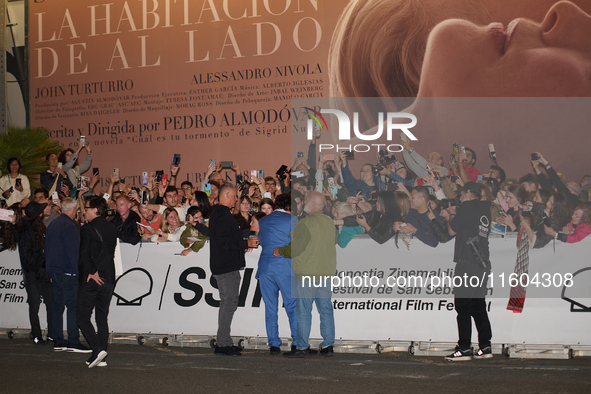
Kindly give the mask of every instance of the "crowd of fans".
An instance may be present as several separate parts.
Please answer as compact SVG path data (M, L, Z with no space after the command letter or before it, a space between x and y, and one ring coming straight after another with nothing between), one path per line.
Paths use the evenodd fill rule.
M567 182L539 152L531 155L532 173L509 178L496 161L484 172L478 171L476 153L468 147L451 151L449 168L445 166L444 155L432 151L425 160L407 141L401 141L404 150L399 158L380 150L375 162L362 165L358 178L351 172L346 154L318 155L315 140L310 143L307 156L299 152L290 172L284 167L276 175L262 178L241 173L238 164L224 169L212 159L206 169L204 179L197 187L187 180L177 186L178 165L171 165L169 176L160 171L143 174L141 187L129 187L115 170L109 177L107 190L101 194L95 190L101 179L96 167L88 178L82 175L90 170L92 159L90 145L81 143L76 151L67 148L58 155L51 154L46 157L48 169L39 176L41 187L32 191L28 177L20 173L21 164L18 158L9 159L7 165L8 174L0 178L0 199L4 208L14 212L13 222L4 222L4 248L13 248L18 237L18 230L27 219L25 208L31 201L44 205L42 220L45 227L60 214L60 201L67 197L77 197L84 207L84 198L96 194L104 197L109 205L108 218L118 228L120 241L136 245L140 240L155 242L180 242L184 248L182 256L198 251L205 242L206 224L212 208L217 202L219 188L223 183L222 170L232 170L235 174L236 184L241 194L233 212L245 235L258 233L258 219L274 211L274 199L278 194L290 192L293 200L293 215L305 217L303 202L308 193L315 190L324 193L327 201L325 213L334 218L340 246L345 248L355 234L366 233L379 244L392 238L404 240L405 245L413 237L432 247L448 240L437 234L454 215L459 204L458 191L465 182L476 181L480 186L482 199L492 203L491 218L497 225L497 232L526 232L534 249L542 247L554 239L569 243L580 241L591 232L590 190L591 175L586 175L578 182ZM83 164L78 164L81 151L87 151ZM83 212L76 219L84 223Z
M135 245L141 242L178 242L181 257L199 252L208 239L208 219L213 207L218 203L218 191L225 182L222 176L223 171L234 171L239 197L232 211L245 239L259 234L259 220L275 210L275 196L284 193L291 194L291 214L301 219L307 215L305 204L306 196L313 191L321 192L326 199L325 214L333 218L339 246L344 249L357 234L365 233L379 244L394 238L397 248L401 240L408 249L412 238L432 247L450 240L447 224L455 215L460 204L459 191L464 184L471 181L477 182L482 200L491 202L491 219L497 233L519 233L518 239L529 238L528 247L539 248L556 241L571 243L580 241L591 233L590 187L591 175L584 175L580 182L566 181L539 152L531 154L532 173L507 176L494 157L487 171L478 171L476 154L471 148L454 145L447 168L443 154L432 152L425 159L406 141L401 141L404 150L398 158L381 150L373 163L363 164L357 178L348 166L352 157L342 152L329 155L317 154L316 137L310 144L307 155L299 151L290 171L283 165L275 176L260 177L256 171L242 173L237 165L224 169L212 159L205 172L204 180L195 186L187 180L177 185L179 161L170 166L170 175L160 171L143 173L141 187L130 187L116 170L108 177L106 192L96 190L102 176L95 167L89 177L83 176L92 166L91 146L81 143L76 152L70 149L46 157L48 169L38 176L41 187L31 190L29 179L22 173L19 158L10 158L7 163L8 173L0 178L0 200L4 209L11 213L10 220L2 221L2 249L14 250L18 247L26 282L35 284L35 291L42 296L50 282L44 268L45 230L63 212L62 201L79 200L79 207L85 207L85 199L94 195L102 196L108 203L107 219L117 228L119 241ZM80 226L84 224L84 210L79 210L75 217ZM77 164L82 151L86 151L83 165ZM38 304L29 306L38 310Z

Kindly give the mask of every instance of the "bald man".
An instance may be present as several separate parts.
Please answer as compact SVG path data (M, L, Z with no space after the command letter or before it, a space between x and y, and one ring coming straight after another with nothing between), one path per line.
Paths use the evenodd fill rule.
M301 358L308 357L316 352L311 350L308 342L311 329L311 316L312 306L314 302L319 313L321 334L323 338L320 354L324 356L333 356L334 352L333 348L335 336L333 309L331 301L331 277L336 274L336 251L337 235L333 220L322 212L326 202L324 195L317 192L312 192L306 197L304 211L309 215L298 222L294 230L291 244L274 250L274 254L292 258L292 267L296 278L297 310L297 333L296 337L297 349L283 355L287 357Z

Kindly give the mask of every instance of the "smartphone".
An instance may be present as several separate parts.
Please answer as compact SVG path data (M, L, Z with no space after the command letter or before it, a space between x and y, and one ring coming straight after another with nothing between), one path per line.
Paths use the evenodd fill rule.
M105 193L104 192L103 197L107 203L108 203L111 196L109 193Z
M460 148L460 152L463 158L464 156L465 158L466 153L466 150L464 146L461 146Z
M335 198L338 193L338 187L336 186L330 186L330 191L332 199L333 198Z
M323 191L323 182L321 181L316 181L316 186L315 190L318 192L322 193Z
M52 199L53 203L57 205L59 202L59 197L57 191L54 191L52 194Z
M148 172L144 172L146 171L142 172L142 185L147 185L148 183Z
M354 151L345 151L344 154L347 159L350 160L354 159Z
M173 161L173 166L178 167L180 163L180 154L174 154Z
M304 156L303 152L302 151L298 151L300 152L297 152L297 157L299 158Z
M263 194L263 198L267 198L272 199L272 194L269 192L264 192Z
M214 158L210 159L210 164L213 164L215 167L216 163L216 159L212 159Z
M22 185L22 181L21 178L17 178L15 182L15 187L20 187Z
M488 144L489 154L490 157L493 158L497 155L496 154L495 149L493 144Z
M294 171L296 172L292 172L291 175L292 177L299 178L304 177L304 172L302 171Z
M326 161L334 161L335 157L335 155L333 154L327 154L323 155L323 160Z
M483 175L478 175L477 177L477 181L482 181L483 179Z
M328 177L327 179L328 185L332 187L333 186L335 186L334 177Z
M532 153L531 156L531 160L539 160L539 155L536 153Z
M99 173L99 168L93 168L92 172L93 174L94 175Z
M287 167L286 165L283 165L277 170L276 175L280 175L284 173L285 171L286 173Z
M220 164L221 167L224 168L229 168L233 167L233 162L231 161L222 161Z
M258 170L258 176L259 178L264 179L264 170Z
M81 135L80 138L80 143L83 145L81 146L85 146L85 136Z
M160 182L162 181L163 173L164 173L163 170L157 170L155 174L155 178L156 182Z
M459 153L459 145L457 143L453 143L453 149L455 153Z
M120 178L119 168L114 168L113 172L116 177L119 178Z
M425 181L421 178L417 178L416 181L417 186L423 186L425 183Z
M146 205L148 204L149 196L148 191L144 190L141 193L141 203L142 205Z
M79 177L77 178L76 179L76 186L77 190L81 190L83 185L82 180L83 179Z
M456 163L455 155L453 154L451 154L450 157L450 161L451 165L455 165Z
M400 139L401 141L406 143L407 141L408 143L408 139L405 133L403 132L401 132L400 135Z
M63 165L60 161L59 163L58 161L57 168L62 169Z
M258 176L258 171L256 170L252 170L251 169L250 174L251 179L257 178Z
M211 194L211 184L209 183L208 182L205 186L205 192L209 197Z
M165 173L161 178L161 182L164 187L168 186L168 177Z

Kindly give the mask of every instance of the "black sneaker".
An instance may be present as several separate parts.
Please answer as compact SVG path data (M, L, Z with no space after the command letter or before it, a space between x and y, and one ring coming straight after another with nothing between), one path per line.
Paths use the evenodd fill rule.
M277 355L281 354L281 352L280 348L275 346L271 346L269 350L271 355Z
M53 350L56 351L66 351L68 348L68 343L66 342L54 342L54 346Z
M457 346L456 347L455 352L445 357L446 360L451 361L468 361L472 359L472 349L462 350Z
M334 351L333 346L328 346L320 350L320 355L327 357L331 357L334 356Z
M79 353L91 353L92 351L90 348L80 343L76 343L78 344L70 344L66 347L68 352Z
M288 352L283 354L284 357L293 358L307 358L311 357L311 355L317 354L317 351L309 348L305 348L307 349L297 349L294 351Z
M106 367L107 365L106 358L108 357L105 357L102 361L97 364L98 367ZM85 365L90 365L91 361L92 363L93 356L91 356L85 363L87 364Z
M491 358L493 357L492 350L490 346L488 346L482 349L479 349L477 353L472 356L476 359L482 359Z
M228 346L222 347L216 346L214 352L215 355L230 356L241 356L241 352L237 350L235 350L233 346Z
M41 337L34 337L33 340L34 343L38 345L42 345L46 343L46 341Z
M99 364L103 359L107 357L107 352L103 350L100 350L95 356L94 352L90 359L88 361L87 359L88 366L89 368L93 368Z

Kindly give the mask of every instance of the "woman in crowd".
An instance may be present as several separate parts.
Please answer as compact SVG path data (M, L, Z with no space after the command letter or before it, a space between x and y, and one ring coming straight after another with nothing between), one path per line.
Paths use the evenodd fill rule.
M260 203L260 207L259 211L264 213L267 215L271 214L274 210L275 209L275 205L272 199L267 198L263 198Z
M44 343L38 315L42 296L46 307L46 311L48 332L52 333L52 284L45 267L44 245L45 234L46 228L43 222L43 212L48 203L39 204L33 201L28 204L24 211L25 214L21 225L15 223L15 228L21 227L16 236L18 244L19 255L23 271L25 287L27 294L27 301L29 305L29 318L32 332L31 334L35 343Z
M85 172L90 168L92 160L91 151L92 150L89 144L85 144L79 143L79 146L76 152L69 148L61 152L57 160L63 164L63 171L67 174L68 178L72 185L76 186L78 178ZM82 165L78 165L78 160L79 154L82 149L86 149L87 154L84 162Z
M196 206L200 208L204 219L208 219L212 208L211 207L209 199L206 193L201 191L195 191L190 201L190 206Z
M589 203L584 203L577 206L574 211L571 221L559 232L552 227L545 226L544 229L545 233L554 238L566 243L576 243L587 237L591 232L591 207Z
M161 242L168 241L175 242L179 241L182 234L186 227L181 223L176 209L167 207L162 214L162 221L161 228L158 233L152 236L152 242Z
M377 193L377 197L375 214L368 220L365 215L357 215L357 222L373 240L381 244L382 244L394 236L395 232L393 228L394 222L401 221L400 207L396 199L396 195L391 191L383 191Z
M524 210L524 209L529 209L528 201L529 195L521 185L513 185L508 188L505 198L509 208L506 214L500 214L497 218L497 223L507 225L507 232L514 232L519 230L522 218L526 218L530 227L534 228L533 217L530 211Z
M50 195L55 191L65 196L69 196L69 192L73 187L63 169L58 166L58 158L56 154L52 153L46 156L46 161L49 168L47 171L40 174L40 182L43 187L48 190Z
M408 213L410 209L410 197L406 189L403 189L406 191L396 191L395 194L397 200L400 208L401 220L402 221L404 222Z
M553 235L549 234L544 230L548 226L556 232L560 231L568 224L572 214L570 203L564 194L560 193L555 193L550 196L546 203L546 207L545 211L547 215L541 218L536 227L536 239L534 244L534 248L541 248L547 244L553 239Z
M20 231L24 223L22 210L19 205L19 203L14 203L7 209L12 211L13 213L11 222L5 222L4 224L3 233L2 248L10 250L15 251L18 245L17 239L17 235Z
M7 174L0 178L0 188L1 198L5 200L7 207L26 198L29 198L31 194L30 186L28 177L25 175L20 173L21 167L20 161L16 157L12 157L7 160Z
M239 199L237 203L237 205L238 213L243 216L244 219L246 220L247 224L250 224L252 207L252 203L249 197L244 195L242 195Z

